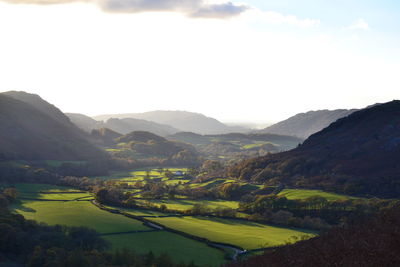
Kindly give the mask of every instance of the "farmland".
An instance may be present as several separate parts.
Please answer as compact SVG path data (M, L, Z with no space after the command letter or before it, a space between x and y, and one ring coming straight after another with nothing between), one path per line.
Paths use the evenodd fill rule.
M156 254L167 253L176 261L188 262L192 260L198 264L216 266L224 262L224 253L233 253L227 248L225 252L209 247L205 243L199 242L169 231L155 229L144 225L141 221L126 217L120 214L115 214L100 209L87 200L94 198L91 194L66 187L44 185L16 184L21 196L19 202L13 205L13 210L27 218L52 225L61 224L71 226L85 226L97 230L111 245L110 249L114 250L121 249L125 247L141 253L152 251ZM201 216L184 216L161 212L141 209L117 208L121 211L134 216L140 217L175 230L214 242L230 244L248 250L282 245L293 241L293 238L311 237L316 234L306 230L277 227L238 219L224 219ZM238 201L216 200L201 200L177 199L141 200L136 201L149 201L155 205L166 205L168 209L180 211L184 211L199 203L203 203L210 208L225 208L238 209ZM156 171L139 170L129 174L134 177L139 178L144 175L156 176Z
M318 196L326 198L328 201L341 200L353 199L357 199L357 197L327 192L321 190L317 190L295 189L284 189L277 195L279 196L283 196L291 200L299 200L306 199L310 197L313 197Z
M304 236L311 237L315 235L313 232L302 230L284 228L266 225L247 221L222 219L218 218L196 217L168 217L166 218L151 218L152 221L165 225L165 226L198 236L203 237L215 242L231 244L241 247L248 250L282 245L288 242L291 242L293 237L300 238Z
M139 200L137 201L140 206L140 204L144 205L149 202L157 206L164 205L170 210L185 211L192 208L195 204L203 204L213 209L218 208L226 208L237 209L239 204L237 201L215 200L194 200L178 199L174 200L163 199L159 200Z
M28 219L31 219L51 225L62 224L70 226L84 226L95 229L110 243L110 250L116 250L124 248L132 249L139 253L146 253L151 251L157 255L167 253L176 261L190 262L192 259L196 264L216 266L224 262L227 255L232 258L235 253L233 248L225 247L221 250L210 247L203 243L192 238L230 245L252 252L261 248L275 247L316 236L317 232L303 229L272 225L245 220L250 215L239 211L239 200L211 199L193 199L183 195L176 195L172 200L166 195L158 199L141 197L147 190L130 187L138 182L144 184L160 183L177 188L189 188L193 190L212 190L216 187L232 183L237 183L251 191L261 189L261 186L229 178L219 178L196 182L186 176L187 168L144 168L128 171L115 172L101 179L107 181L111 181L117 186L121 187L128 186L123 192L129 192L135 198L135 202L138 208L126 208L110 206L104 206L119 211L115 213L102 210L91 203L94 198L93 194L68 187L34 184L17 184L20 199L19 203L13 205L14 210ZM322 196L329 200L353 199L351 197L317 190L285 189L278 194L292 200L300 200L315 196ZM183 215L200 203L210 212L220 209L232 209L237 218L221 218L199 214L193 215ZM168 229L156 229L143 223L141 220L158 224ZM128 215L136 217L128 219Z
M55 200L52 192L66 192L70 188L42 185L18 184L17 186L23 196L27 194L29 188L30 197L39 196L38 200L21 200L12 206L13 210L27 218L52 225L60 224L70 226L84 226L95 229L102 234L107 234L103 237L111 244L111 250L126 248L135 250L139 253L147 253L151 251L157 255L164 253L168 254L177 262L189 262L193 260L196 264L205 265L216 266L224 262L224 252L207 246L206 244L164 231L158 231L152 228L146 226L141 222L118 214L114 214L101 210L88 201L77 201L73 200L61 202ZM69 195L75 195L75 193L57 193L56 195L63 199L68 199ZM135 215L145 215L149 213L143 212ZM125 232L136 232L134 233L123 233Z

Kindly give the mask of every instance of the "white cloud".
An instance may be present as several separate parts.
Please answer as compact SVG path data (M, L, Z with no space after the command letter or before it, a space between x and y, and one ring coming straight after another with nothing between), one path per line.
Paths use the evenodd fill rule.
M279 25L284 24L292 25L304 28L315 27L320 24L320 19L313 19L309 18L301 19L293 15L287 15L283 14L273 11L262 11L255 8L246 13L246 18L271 24Z
M347 29L354 30L361 30L368 31L370 28L368 24L363 18L359 18L359 19L355 21L352 25L348 26Z
M236 16L241 14L249 9L249 7L244 5L237 5L230 2L227 3L206 5L200 8L190 15L193 17L214 18L219 18Z
M167 12L180 12L190 17L213 18L227 18L237 16L244 12L248 9L248 6L241 4L237 4L230 2L215 3L204 0L1 0L9 3L20 4L41 4L45 5L58 4L77 2L86 2L96 4L103 10L107 12L135 13L160 11Z

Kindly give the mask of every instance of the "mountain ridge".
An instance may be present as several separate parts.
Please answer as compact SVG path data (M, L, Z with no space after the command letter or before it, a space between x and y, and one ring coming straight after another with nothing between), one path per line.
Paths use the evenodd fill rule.
M107 157L105 153L90 143L86 138L86 134L72 124L66 116L54 106L50 104L36 95L32 95L22 92L15 92L12 97L6 94L0 93L0 125L2 125L2 130L0 133L0 150L1 160L88 160L103 159ZM17 97L21 98L27 101L34 99L33 105L15 98ZM37 105L43 105L38 110Z
M270 133L284 135L289 135L299 137L305 139L311 135L327 127L332 123L338 119L345 117L358 110L355 109L349 109L351 110L343 109L330 110L324 109L326 110L307 111L309 112L299 113L287 119L272 125L261 130L255 131L258 133Z
M110 114L108 114L95 116L92 118L103 121L112 118L123 119L132 118L145 120L167 125L168 125L179 130L176 132L192 132L202 134L218 134L236 132L247 132L251 130L243 127L229 126L226 125L214 118L208 117L200 113L184 111L158 110L156 111L152 111L141 113Z

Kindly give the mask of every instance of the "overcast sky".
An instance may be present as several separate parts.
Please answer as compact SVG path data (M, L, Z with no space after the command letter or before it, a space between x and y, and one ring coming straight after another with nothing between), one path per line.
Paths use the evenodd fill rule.
M94 115L109 113L143 112L153 110L184 110L203 113L224 121L238 121L267 122L281 120L300 112L321 109L356 108L400 98L400 2L396 0L249 0L240 2L183 0L0 0L0 91L21 90L38 94L64 111Z

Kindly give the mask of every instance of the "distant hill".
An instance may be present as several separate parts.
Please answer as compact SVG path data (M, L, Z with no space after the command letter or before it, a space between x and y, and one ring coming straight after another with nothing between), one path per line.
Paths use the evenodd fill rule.
M123 135L107 128L101 128L99 129L94 129L92 130L90 135L92 140L96 143L103 146L112 146L116 144L116 139L122 136Z
M115 118L110 118L104 121L98 121L88 116L82 114L72 113L68 113L66 114L75 125L87 132L91 132L92 130L97 129L106 128L122 134L127 134L133 131L146 131L154 133L158 135L164 136L172 134L178 132L179 130L169 126L146 120L130 118L125 118L121 119Z
M112 118L103 123L104 127L111 129L115 131L123 134L127 134L133 131L146 131L151 132L158 135L163 136L169 135L177 132L178 130L170 126L157 123L150 121L140 119L128 118L120 119Z
M282 135L287 135L296 136L305 139L311 135L325 128L335 121L339 119L347 116L357 110L354 109L350 110L342 109L337 110L326 110L310 111L306 113L301 113L261 130L257 131L259 133L270 133Z
M293 186L315 188L338 191L348 194L367 194L385 197L398 197L400 193L400 101L393 101L388 103L374 106L353 113L347 117L340 119L321 131L311 136L299 147L290 151L248 160L230 168L229 175L243 179L248 179L273 183L281 182Z
M141 142L145 143L151 141L160 142L164 142L168 141L166 139L162 137L149 132L141 131L136 131L120 137L115 140L118 142L122 142L126 143L131 142Z
M182 142L190 143L194 145L201 145L210 144L217 141L226 142L249 144L260 142L269 142L281 146L281 150L287 150L295 147L304 141L303 139L297 137L272 134L264 134L260 133L254 134L234 133L214 135L202 135L194 133L188 132L181 132L165 137L170 140L174 140Z
M213 118L207 117L201 114L183 111L150 111L152 112L138 113L123 114L105 115L95 116L94 118L97 120L101 120L105 121L111 118L117 118L121 119L132 118L145 120L155 122L160 124L169 125L175 128L179 131L188 132L192 132L200 134L218 134L236 132L247 132L251 130L243 127L235 126L228 126Z
M65 113L65 115L69 118L71 122L81 129L85 131L90 133L93 129L99 129L103 127L104 126L102 122L97 121L90 117L82 114L76 113Z
M9 92L0 94L0 123L1 127L0 136L0 160L83 160L102 159L106 158L106 154L87 141L86 134L72 124L65 115L61 111L38 96L22 92Z
M133 160L142 159L140 160L153 159L158 159L160 165L170 164L174 165L179 164L197 165L199 162L199 155L195 148L190 144L173 141L170 141L162 137L149 132L141 131L135 131L123 136L121 136L115 139L117 146L115 149L108 149L114 158L121 158Z
M215 135L201 135L189 132L181 132L166 137L167 139L191 144L195 146L197 150L210 159L215 159L229 161L260 156L269 153L275 153L292 149L304 141L299 138L291 136L284 136L272 134L252 134L234 133Z

